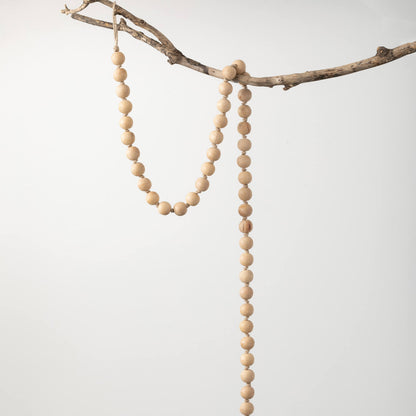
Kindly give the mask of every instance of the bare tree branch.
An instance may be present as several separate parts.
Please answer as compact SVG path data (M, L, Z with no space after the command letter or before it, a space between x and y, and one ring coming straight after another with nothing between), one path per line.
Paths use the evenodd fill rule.
M321 80L350 74L375 67L395 60L416 52L416 42L411 42L391 49L381 46L377 48L376 55L369 58L341 66L325 69L309 71L301 73L263 77L252 77L248 74L241 75L233 81L248 85L272 87L282 85L286 90L303 83ZM218 78L223 79L221 70L205 65L186 56L161 32L157 29L120 6L116 5L115 13L123 17L118 25L118 30L128 33L134 38L147 44L167 56L169 64L178 64L199 72ZM78 14L92 3L100 3L113 9L113 2L108 0L84 0L79 8L69 9L66 5L62 12L81 22L110 29L113 29L113 23ZM127 25L124 19L128 20L138 27L152 34L157 40Z

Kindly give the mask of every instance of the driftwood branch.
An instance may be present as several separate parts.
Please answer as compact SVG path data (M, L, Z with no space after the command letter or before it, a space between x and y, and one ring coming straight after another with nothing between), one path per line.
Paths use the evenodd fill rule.
M378 66L387 63L416 52L416 42L412 42L389 49L382 46L378 47L375 56L352 63L336 67L293 74L262 77L252 77L248 74L240 75L235 81L247 85L272 87L280 85L286 90L303 83L321 80L346 75ZM147 44L167 56L169 64L178 64L199 72L218 78L222 78L221 70L205 65L186 56L161 32L157 29L120 6L116 5L114 13L122 17L117 30L126 32L134 38ZM93 3L100 3L113 9L113 2L108 0L84 0L79 8L69 9L66 5L62 12L81 22L113 30L113 23L92 18L78 13ZM151 34L154 38L128 25L126 20L130 21L135 26Z

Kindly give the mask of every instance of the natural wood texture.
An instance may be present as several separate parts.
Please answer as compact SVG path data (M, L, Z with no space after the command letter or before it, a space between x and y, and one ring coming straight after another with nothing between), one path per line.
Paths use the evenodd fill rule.
M416 42L412 42L390 49L383 46L378 47L375 56L352 63L336 67L293 74L262 77L252 77L247 74L238 75L232 82L240 82L247 85L272 87L280 85L286 90L303 83L321 80L350 74L375 67L395 60L416 52ZM142 41L167 56L169 64L178 64L199 72L218 78L223 78L222 70L211 67L186 56L161 32L142 19L137 17L122 7L116 5L115 14L122 16L117 30L126 32L136 39ZM62 12L81 22L110 29L113 29L113 23L92 18L78 13L93 3L100 3L113 9L113 2L108 0L84 0L79 8L69 9L66 5ZM148 32L156 38L155 40L141 31L134 29L127 24L126 19L136 26Z

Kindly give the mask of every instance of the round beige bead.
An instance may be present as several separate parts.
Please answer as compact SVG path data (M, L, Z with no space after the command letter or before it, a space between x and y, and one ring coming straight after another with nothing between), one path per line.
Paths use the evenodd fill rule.
M251 232L253 228L253 224L252 223L250 220L244 219L246 220L242 220L239 225L239 228L242 233L247 233Z
M243 252L240 256L240 264L243 266L247 267L253 264L254 258L252 254L247 252Z
M253 209L252 208L248 203L245 203L240 205L238 211L240 216L241 215L243 217L249 217L252 213Z
M214 130L210 133L209 138L211 142L211 143L216 144L220 144L223 140L224 137L222 132L218 130Z
M138 182L138 188L142 191L149 191L152 185L151 180L147 178L140 178Z
M220 158L221 154L220 150L219 149L215 147L210 147L212 148L208 148L207 153L206 152L207 158L211 161L216 161Z
M125 61L125 57L123 53L119 51L115 52L114 52L111 57L112 63L115 65L122 65Z
M123 116L120 120L119 124L121 128L126 130L130 129L133 125L133 120L131 117L127 116Z
M129 146L133 144L135 140L135 136L133 132L129 131L126 131L122 133L121 137L121 141L124 145L128 145Z
M233 91L233 87L229 82L225 81L219 85L219 90L220 94L225 95L223 96L228 96Z
M243 171L238 175L238 179L241 184L245 185L249 184L252 180L252 176L250 172L248 171Z
M137 176L141 176L143 175L145 171L145 167L142 163L138 162L134 163L133 164L131 167L131 171L133 175Z
M238 124L237 129L240 134L245 135L249 134L251 130L251 126L249 122L245 121L243 121Z
M255 392L253 388L254 387L249 386L245 386L241 389L240 393L242 397L243 398L247 400L248 400L254 397Z
M209 187L209 182L206 178L200 177L202 178L198 178L195 183L196 189L200 192L206 191Z
M213 175L215 171L215 167L213 163L209 162L204 162L201 167L201 171L204 175L209 176Z
M130 90L129 86L123 83L120 83L116 88L116 95L121 98L125 98L129 96L130 92Z
M252 288L248 286L245 286L240 289L240 295L244 300L248 300L252 298L253 294L253 290Z
M254 338L253 338L250 336L245 336L247 337L243 337L240 342L241 347L246 350L250 350L254 347L255 343Z
M239 116L243 118L248 118L251 114L252 112L251 107L245 104L243 104L239 106L238 111Z
M254 276L253 272L250 270L243 270L242 272L241 270L239 277L240 277L240 281L244 283L248 284L253 280Z
M119 104L118 108L121 113L123 114L127 114L131 111L133 107L131 102L129 100L123 99Z
M252 190L247 187L241 187L238 193L239 198L244 201L247 201L251 199L252 195Z
M177 202L174 206L174 212L176 215L181 216L185 215L187 211L187 207L185 203L183 202Z
M146 202L150 204L151 205L156 205L159 201L159 196L157 192L151 191L146 194Z
M222 97L217 103L217 108L220 112L225 113L229 111L231 107L231 105L230 101L226 98Z
M225 115L221 114L219 114L215 116L213 121L215 126L215 127L222 128L226 126L228 122L228 121Z
M170 206L169 202L163 201L159 203L158 208L159 213L163 215L168 215L171 211L171 204Z
M244 169L250 166L251 162L251 158L247 155L240 155L237 159L237 165L242 168Z
M251 316L254 312L254 308L252 304L248 303L245 303L241 305L240 310L240 314L247 317Z
M186 196L186 202L191 206L196 206L200 201L200 196L195 192L189 192Z
M222 71L223 78L227 80L232 80L236 77L237 73L236 68L230 65L226 66L225 66Z
M255 376L255 374L253 370L249 369L244 369L241 373L241 375L240 376L242 381L248 384L249 384L254 380Z
M243 74L246 70L246 64L241 60L235 60L232 65L235 67L236 67L236 71L238 75L239 75Z
M132 146L128 148L126 152L126 155L129 160L135 161L139 158L140 154L140 150L136 147L134 146Z
M240 360L241 364L244 366L248 367L252 365L253 365L254 361L254 356L250 353L245 353L241 355ZM247 322L249 321L244 321Z
M254 405L250 402L243 402L240 407L240 413L245 416L250 416L254 411Z
M249 89L245 88L241 89L240 89L238 93L238 99L244 103L248 102L251 99L252 95L251 91Z
M249 333L253 330L253 323L249 320L242 320L240 324L240 328L241 332L248 334ZM250 363L249 365L251 365Z
M113 77L115 81L119 82L123 82L126 80L127 76L127 71L123 68L116 68L113 74Z
M237 145L239 150L244 151L244 152L250 150L251 148L251 141L247 138L243 138L239 140Z
M239 242L240 247L244 250L248 250L252 248L253 246L253 240L252 238L248 236L245 236L241 238Z

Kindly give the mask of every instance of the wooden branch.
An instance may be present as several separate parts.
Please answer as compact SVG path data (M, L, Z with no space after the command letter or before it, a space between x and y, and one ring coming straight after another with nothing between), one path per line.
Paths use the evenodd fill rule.
M321 80L350 74L375 67L395 60L416 52L416 42L412 42L390 49L382 46L378 48L375 56L352 63L336 67L293 74L262 77L252 77L246 73L237 77L234 81L247 85L272 87L280 85L286 90L303 83ZM116 4L115 13L123 17L118 25L118 30L126 32L136 39L146 43L168 57L168 63L173 64L178 64L199 72L222 79L222 74L221 70L205 65L186 56L161 32L157 29ZM78 14L92 3L100 3L113 9L113 2L108 0L84 0L79 8L70 9L65 5L62 13L69 15L76 20L89 24L106 28L113 29L113 23ZM136 26L150 33L155 39L127 25L126 19Z

